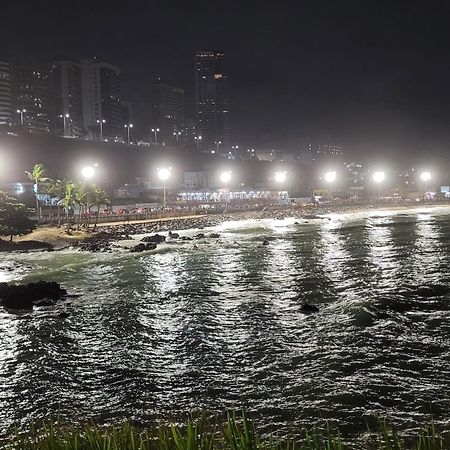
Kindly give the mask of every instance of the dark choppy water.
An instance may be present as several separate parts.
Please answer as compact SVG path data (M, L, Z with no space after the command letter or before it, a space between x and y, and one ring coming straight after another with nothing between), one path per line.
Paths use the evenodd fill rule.
M63 253L0 255L2 267L16 264L15 272L0 269L0 279L55 280L81 296L55 308L41 308L29 313L10 314L0 309L0 430L13 422L23 422L59 414L66 418L131 418L146 421L160 415L170 417L202 406L212 411L244 405L262 425L290 429L325 418L345 429L364 429L364 415L385 414L406 427L428 420L431 412L438 421L447 421L450 403L450 209L439 208L393 212L383 211L342 215L298 225L290 221L240 222L219 227L222 236L219 242L208 240L191 243L162 245L157 252L139 255L122 252L113 254ZM320 306L322 312L309 316L300 313L303 300ZM270 238L270 245L260 246L262 238ZM63 310L70 315L65 318L58 316Z

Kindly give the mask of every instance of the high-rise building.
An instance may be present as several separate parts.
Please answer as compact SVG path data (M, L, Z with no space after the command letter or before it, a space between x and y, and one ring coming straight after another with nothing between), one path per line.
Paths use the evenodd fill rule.
M13 104L12 91L11 68L9 62L0 61L0 125L9 124L13 123Z
M185 124L184 94L184 90L180 88L171 86L159 82L154 86L153 93L154 106L153 117L155 127L159 129L159 140L164 143L174 141L181 143L183 141Z
M230 111L228 91L228 82L225 64L225 55L219 52L205 51L197 51L195 58L195 76L196 100L198 127L198 132L201 137L201 148L206 151L219 151L219 153L227 153L230 148Z
M73 137L81 137L84 135L83 128L83 112L81 82L81 68L78 62L66 60L52 62L50 65L50 83L51 105L51 124L52 132L60 136Z
M12 73L13 87L13 109L18 111L15 122L22 125L32 133L49 133L50 129L49 96L49 85L48 72L46 66L40 63L20 61L14 64Z
M89 132L90 136L100 136L101 131L104 138L114 138L123 135L122 110L120 98L121 89L120 70L115 66L108 63L98 61L96 58L81 60L82 88L83 118L84 128Z

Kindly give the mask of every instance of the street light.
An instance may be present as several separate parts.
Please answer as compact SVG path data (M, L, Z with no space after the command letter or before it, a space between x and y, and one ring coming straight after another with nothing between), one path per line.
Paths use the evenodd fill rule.
M385 173L382 171L378 171L373 174L373 179L378 185L379 201L381 198L381 184L385 179Z
M152 132L154 133L154 141L156 145L157 142L157 133L161 130L158 128L152 128Z
M202 136L196 136L195 138L194 136L194 140L195 140L197 145L197 149L199 149L200 145L200 141L202 140Z
M425 182L429 181L432 177L430 172L422 172L420 176L421 180Z
M234 158L236 161L237 154L237 150L238 152L239 146L237 145L233 146L232 145L232 149L234 152Z
M85 166L81 171L82 176L87 180L91 179L93 178L95 174L95 170L94 167L90 166Z
M104 119L100 120L96 120L97 124L99 124L100 128L100 134L101 140L103 143L103 127L106 122L106 120Z
M329 193L329 200L331 203L332 197L332 187L333 183L336 179L336 172L334 171L330 171L325 174L325 181L330 184Z
M182 133L180 132L173 132L174 137L175 136L177 144L179 141L179 137L180 137Z
M125 124L124 127L127 128L127 142L129 146L130 143L130 129L133 128L133 124Z
M24 124L24 113L28 112L25 110L27 109L19 109L18 108L17 113L20 114L20 119L22 127Z
M216 146L216 150L218 154L219 152L219 145L223 144L222 143L222 141L218 140L220 141L217 141L215 142Z
M228 199L228 184L231 179L231 171L226 171L221 173L220 178L221 182L224 183L225 187L225 210L227 209Z
M285 171L283 172L276 172L275 175L275 181L279 184L281 185L282 184L286 181L287 176Z
M171 168L170 167L168 168L162 168L158 169L158 176L163 182L163 208L166 208L166 182L170 176L170 172Z
M66 119L70 119L70 115L67 113L63 115L63 114L59 115L59 117L63 119L64 133L64 137L68 137L70 135L67 132L68 126L67 128ZM70 122L69 123L70 125Z

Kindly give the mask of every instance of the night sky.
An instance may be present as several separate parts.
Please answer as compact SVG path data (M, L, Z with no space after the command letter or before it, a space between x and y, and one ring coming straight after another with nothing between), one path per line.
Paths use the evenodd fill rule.
M78 58L95 56L122 67L126 84L124 98L132 101L135 122L141 131L151 126L151 86L156 77L185 88L191 97L193 89L193 53L198 49L221 49L227 53L233 118L233 140L240 145L264 148L295 149L304 139L345 145L351 154L374 159L382 155L401 158L407 155L450 155L450 7L447 1L318 0L289 2L243 1L135 1L111 2L57 1L2 1L0 20L0 57Z

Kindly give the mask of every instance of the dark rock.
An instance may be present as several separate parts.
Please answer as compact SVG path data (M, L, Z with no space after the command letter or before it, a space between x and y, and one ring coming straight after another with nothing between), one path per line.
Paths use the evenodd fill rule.
M211 238L216 239L220 237L220 234L216 233L212 233L208 236Z
M181 240L186 241L191 241L194 239L192 238L187 236L183 236L182 235Z
M195 239L201 239L205 237L205 234L203 233L199 233L193 237L197 238Z
M154 250L157 248L157 244L153 242L150 242L146 243L141 243L132 248L131 249L130 251L134 253L137 253L145 251Z
M40 281L35 283L31 283L24 285L10 285L6 283L0 283L0 304L9 309L32 309L34 305L45 306L50 306L67 295L67 291L61 287L58 283Z
M158 234L156 234L152 236L147 236L142 239L141 241L144 242L156 243L156 244L160 243L165 242L166 238L165 236Z
M264 240L262 244L262 245L266 246L269 245L269 241L268 240Z
M319 308L313 305L307 304L309 303L304 303L301 308L301 311L306 314L316 313L319 312Z
M175 239L176 239L180 237L178 233L172 233L170 230L169 232L169 237Z

